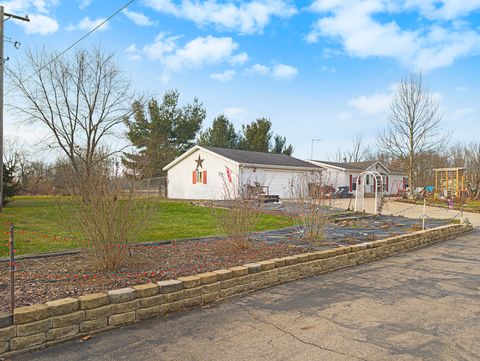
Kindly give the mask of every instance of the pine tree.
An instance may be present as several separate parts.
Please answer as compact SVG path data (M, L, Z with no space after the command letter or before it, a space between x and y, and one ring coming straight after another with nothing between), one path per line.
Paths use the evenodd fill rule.
M199 141L199 145L215 147L224 148L236 149L238 146L239 136L236 131L233 124L230 122L226 116L222 114L216 117L213 121L212 126L205 131L200 135Z
M163 167L194 145L203 121L206 116L206 111L202 103L196 98L190 103L184 106L179 106L179 93L176 89L165 92L161 103L152 98L148 103L146 109L140 101L133 102L133 118L125 121L128 128L127 137L138 152L134 153L125 153L123 160L124 165L134 173L146 177L155 177L164 175Z

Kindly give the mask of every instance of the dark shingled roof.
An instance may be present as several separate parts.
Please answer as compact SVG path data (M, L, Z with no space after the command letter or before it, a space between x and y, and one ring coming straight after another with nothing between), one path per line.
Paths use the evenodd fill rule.
M312 168L320 168L312 164L290 156L284 154L280 154L260 152L241 150L210 147L202 147L204 148L226 158L230 159L239 163L246 164L271 165L276 166Z
M358 171L363 171L365 170L373 165L378 162L384 166L382 162L378 161L373 161L351 162L342 163L338 162L332 162L328 161L314 160L316 162L322 163L328 165L341 168L344 169ZM405 171L404 171L400 169L394 169L388 168L390 172L391 175L392 173L399 174L405 174Z
M336 167L352 170L362 170L362 171L368 168L374 164L378 162L376 161L370 161L354 162L350 162L342 163L338 162L322 161L318 160L316 161L322 163Z

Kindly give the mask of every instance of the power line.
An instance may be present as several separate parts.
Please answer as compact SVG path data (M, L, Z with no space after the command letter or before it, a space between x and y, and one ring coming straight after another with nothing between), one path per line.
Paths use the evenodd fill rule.
M77 40L70 45L58 54L52 59L48 62L42 66L36 71L22 81L22 83L27 81L44 69L49 65L58 59L78 44L105 24L134 2L137 0L130 0L125 4L118 9L111 15L96 26ZM13 89L4 94L8 95Z

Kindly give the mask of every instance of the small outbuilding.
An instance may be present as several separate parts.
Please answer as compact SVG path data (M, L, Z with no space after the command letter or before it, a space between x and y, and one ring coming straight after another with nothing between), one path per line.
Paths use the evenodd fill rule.
M382 176L383 182L383 191L385 195L396 195L404 191L408 186L408 177L404 172L391 170L380 161L344 162L335 162L316 160L309 160L309 162L320 167L324 168L324 182L331 185L338 190L341 187L347 189L349 194L354 194L357 188L357 179L359 175L365 172L373 172L378 173ZM370 174L365 175L365 193L374 193L376 179Z
M231 149L200 146L196 145L167 165L163 169L167 171L167 190L168 198L179 199L193 199L212 200L229 198L228 192L246 186L257 189L259 194L283 198L292 198L296 179L306 173L321 172L322 168L318 166L287 155Z

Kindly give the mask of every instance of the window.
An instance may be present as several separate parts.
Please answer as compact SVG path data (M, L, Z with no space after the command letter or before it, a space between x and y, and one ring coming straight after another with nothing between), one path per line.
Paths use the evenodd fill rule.
M192 178L192 183L195 184L207 184L207 171L205 170L201 171L193 171Z

